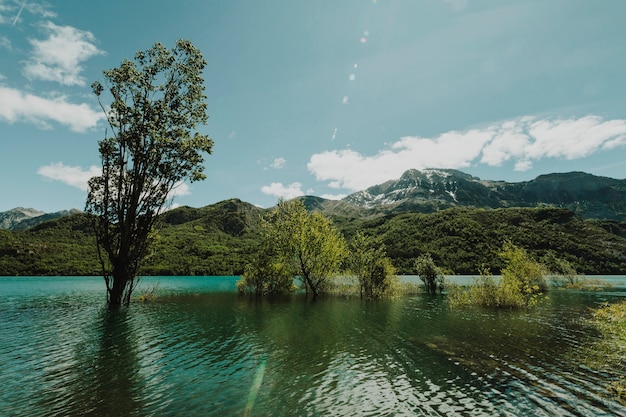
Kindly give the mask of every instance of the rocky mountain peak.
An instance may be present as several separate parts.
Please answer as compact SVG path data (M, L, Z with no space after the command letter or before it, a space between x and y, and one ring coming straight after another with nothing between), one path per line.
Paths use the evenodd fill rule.
M32 208L16 207L16 208L0 213L0 228L7 229L12 229L16 225L25 220L40 216L46 213Z
M47 213L31 208L18 207L8 211L0 212L0 229L19 230L24 230L49 220L50 220L74 214L82 212L77 209L64 210L53 213Z
M460 171L451 169L430 169L420 170L412 169L404 172L399 179L389 181L349 195L344 200L368 210L389 213L414 211L427 213L455 206L463 206L489 208L549 206L568 208L583 217L622 220L626 214L626 180L621 180L597 176L582 172L555 173L542 175L533 180L516 183L512 182L483 180Z

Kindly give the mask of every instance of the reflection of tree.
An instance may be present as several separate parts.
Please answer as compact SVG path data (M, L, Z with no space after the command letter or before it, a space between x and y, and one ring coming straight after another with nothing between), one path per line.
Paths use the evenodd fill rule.
M262 408L266 401L278 415L295 413L293 407L317 413L316 407L338 398L328 390L336 392L358 390L359 379L368 373L386 375L386 355L393 351L402 310L402 303L398 300L370 303L331 297L307 301L299 298L291 301L244 298L237 307L238 322L243 334L254 334L254 339L264 345L261 349L267 353L265 375L255 407ZM275 398L290 399L276 403Z
M98 361L95 371L97 377L95 393L100 405L100 409L116 415L131 415L140 408L137 400L138 378L138 364L136 347L126 311L106 311L105 313L102 336Z
M103 309L101 314L94 322L95 326L99 319L100 325L94 329L94 340L98 341L97 347L91 351L87 346L81 346L81 350L77 352L79 364L83 371L76 382L74 389L75 400L73 404L74 409L69 413L76 415L121 416L128 416L137 415L141 409L140 396L138 392L141 386L139 374L139 364L137 356L137 348L134 338L134 333L126 310Z

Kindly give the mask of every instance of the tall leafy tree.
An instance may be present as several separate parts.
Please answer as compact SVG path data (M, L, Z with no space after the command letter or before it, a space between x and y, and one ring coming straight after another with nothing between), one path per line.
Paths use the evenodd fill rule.
M171 51L158 42L147 51L137 52L133 60L124 60L119 67L104 71L104 85L94 81L92 88L106 116L111 131L98 143L102 166L102 174L90 180L85 212L93 215L98 251L107 290L107 298L110 305L128 304L135 285L137 272L147 252L159 214L168 202L173 190L185 180L196 181L204 179L204 154L212 152L213 142L208 136L195 131L197 126L205 124L208 120L204 81L202 73L206 63L200 51L187 40L179 40ZM104 104L103 97L105 91L109 93L111 101Z
M343 237L337 228L333 226L331 221L319 212L308 212L302 201L297 200L285 201L280 200L275 210L267 217L265 228L266 238L272 241L276 251L286 264L292 265L293 271L303 282L306 292L312 294L314 298L323 290L329 278L338 272L342 261L347 254L347 246Z

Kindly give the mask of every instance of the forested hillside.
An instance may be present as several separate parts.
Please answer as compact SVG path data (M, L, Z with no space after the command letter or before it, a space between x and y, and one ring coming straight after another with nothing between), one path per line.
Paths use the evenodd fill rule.
M626 274L626 222L582 219L568 209L548 208L517 208L495 209L452 208L431 214L405 213L366 219L355 217L354 213L329 215L349 241L359 229L370 235L381 236L395 265L402 274L414 273L413 262L421 253L430 252L438 265L450 273L475 274L481 264L489 265L496 274L501 266L497 253L506 239L529 250L534 256L547 262L555 256L569 261L580 272L588 274ZM147 275L240 275L259 241L259 221L265 210L238 200L229 200L201 208L180 207L164 214L152 253L141 273ZM0 230L0 275L99 275L99 266L94 238L88 217L82 213L44 223L24 231ZM323 206L309 204L310 208L324 210Z
M364 222L359 226L369 234L382 236L390 256L401 273L412 273L414 259L422 253L429 252L437 264L443 267L450 273L464 274L477 272L478 265L488 265L495 274L503 266L497 254L506 240L510 240L517 245L528 249L535 257L549 265L554 256L568 261L580 272L588 274L626 274L626 241L624 234L626 223L582 219L567 209L542 208L477 209L454 208L430 214L406 213ZM344 226L347 236L355 231L349 224Z

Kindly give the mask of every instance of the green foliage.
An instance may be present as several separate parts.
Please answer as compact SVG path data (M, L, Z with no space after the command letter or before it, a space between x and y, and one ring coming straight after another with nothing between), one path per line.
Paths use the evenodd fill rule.
M353 274L355 274L359 283L359 291L360 297L370 300L382 298L390 294L394 288L394 284L398 281L391 261L386 255L385 246L376 239L364 235L360 232L352 239L350 247L351 251L348 260L349 268Z
M260 249L254 254L251 262L246 265L245 270L240 280L238 280L236 285L239 293L253 293L256 295L269 295L287 293L291 292L295 289L293 269L289 265L284 263L272 251L271 247L267 245Z
M437 267L429 252L419 256L415 262L415 268L420 278L424 284L426 291L430 294L436 294L439 289L439 293L443 290L444 282L444 276L440 268Z
M617 303L604 305L594 311L589 323L595 327L600 333L600 338L582 350L583 363L591 367L609 373L614 379L607 384L607 389L621 401L626 403L626 378L622 377L626 369L626 302Z
M448 298L451 305L455 307L467 305L478 305L486 307L500 307L501 300L501 296L498 285L488 268L484 267L481 271L480 276L473 279L473 283L469 286L465 288L457 284L452 284L448 285Z
M41 224L25 231L0 231L0 236L4 236L0 245L0 275L97 275L99 268L95 246L95 241L88 217L83 214L76 214Z
M487 267L482 266L480 277L474 279L473 284L466 288L456 285L450 286L448 296L452 306L475 305L498 308L520 308L533 307L538 303L547 287L545 276L547 271L543 265L529 257L528 253L522 248L516 246L510 242L506 242L499 255L505 262L505 267L502 271L502 278L497 282Z
M333 226L331 221L319 212L308 212L300 200L282 201L268 214L262 226L263 230L263 238L265 242L270 242L281 263L289 266L302 281L307 292L311 292L315 298L319 293L324 291L329 278L338 272L341 264L347 253L347 246L339 230Z
M441 269L459 274L476 274L478 265L489 265L494 274L500 274L505 262L498 255L504 242L509 239L526 248L534 258L541 259L551 249L558 257L568 261L577 271L586 274L622 274L626 266L626 238L608 231L620 228L608 228L605 223L600 227L595 221L583 220L568 210L553 208L524 208L490 209L454 208L430 214L407 213L373 219L351 222L349 230L362 230L366 234L381 237L387 248L387 253L400 274L414 274L414 261L420 254L430 253Z
M518 292L524 295L524 299L527 305L531 305L536 295L540 295L548 289L546 278L547 272L545 266L531 258L525 249L517 246L508 240L503 246L503 250L499 254L506 264L505 268L501 271L502 277L502 285L505 287L511 287L511 291Z
M98 142L102 165L102 175L91 178L85 211L93 216L99 256L107 288L108 302L113 305L129 303L136 276L148 250L160 212L165 205L173 190L185 180L195 181L204 179L204 153L211 153L213 142L210 138L195 131L197 124L206 124L207 117L202 72L206 63L200 52L188 41L179 40L171 51L158 43L144 52L137 52L134 61L126 60L117 68L103 71L111 101L107 106L100 101L105 88L100 82L93 82L92 88L99 101L109 123L112 135Z

